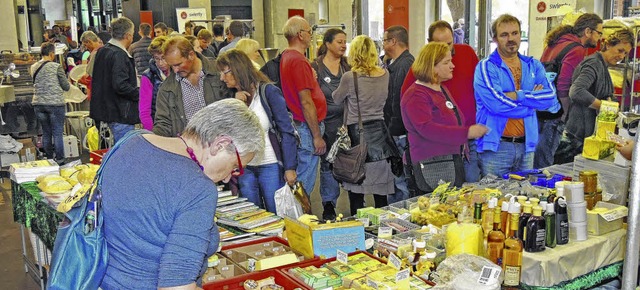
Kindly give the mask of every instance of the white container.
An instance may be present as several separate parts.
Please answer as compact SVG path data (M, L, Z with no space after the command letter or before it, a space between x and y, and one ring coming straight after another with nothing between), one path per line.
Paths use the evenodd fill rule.
M583 222L577 223L570 222L569 225L569 237L570 241L582 241L587 240L588 237L587 232L587 222Z
M584 196L584 183L580 182L568 182L564 184L564 194L566 198L566 200L569 205L577 203L581 203L585 201Z
M567 203L567 210L568 218L570 223L578 223L587 222L587 204L584 200L582 203Z

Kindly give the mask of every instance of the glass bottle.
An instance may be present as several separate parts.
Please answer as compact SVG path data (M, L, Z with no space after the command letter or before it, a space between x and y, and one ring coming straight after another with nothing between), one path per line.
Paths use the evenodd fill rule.
M533 209L533 214L529 219L526 226L526 231L527 231L525 243L525 251L530 252L537 252L544 251L545 247L545 236L546 232L545 221L544 217L542 217L542 208L539 206L534 206Z
M555 224L556 230L556 244L559 245L567 244L569 240L569 226L567 210L567 205L564 197L557 197L554 205L554 209L556 216L556 220Z
M510 225L508 237L505 241L503 253L503 264L502 266L504 274L503 289L516 289L520 286L521 270L522 266L523 244L521 240L519 239L517 234L520 209L520 203L514 203L510 208L509 212L510 214Z
M503 201L501 208L501 232L506 233L508 229L509 213L509 204L513 202L513 198L512 197L511 201Z
M554 210L554 204L547 204L547 208L544 214L546 230L545 243L546 247L553 248L556 246L556 226L555 224L556 220L556 216Z
M481 225L482 223L482 203L480 202L475 202L474 205L474 214L473 223L476 224Z
M523 208L523 212L520 216L518 224L519 225L518 230L518 237L523 241L527 240L526 239L526 230L525 230L527 223L529 219L532 215L532 206L530 202L525 202L522 207Z
M494 220L493 229L488 233L487 242L487 247L488 257L491 261L497 265L502 266L503 262L503 252L505 240L505 234L501 230L501 211L498 207L494 211Z

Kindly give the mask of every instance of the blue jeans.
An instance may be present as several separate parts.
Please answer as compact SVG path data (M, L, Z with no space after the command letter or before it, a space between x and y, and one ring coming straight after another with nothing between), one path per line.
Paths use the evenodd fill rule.
M410 197L407 180L407 175L405 171L401 176L394 176L395 193L387 196L387 200L389 204L405 200ZM404 156L404 152L408 149L408 144L407 140L406 135L402 137L393 137L397 148L400 154L400 156Z
M42 139L46 157L50 159L54 159L59 162L65 158L64 151L64 145L63 134L65 118L65 106L47 106L35 105L34 110L37 118L41 125L43 138Z
M125 136L127 132L128 132L135 129L135 126L130 124L125 124L113 122L109 122L108 125L110 129L114 139L114 144L118 142L121 138Z
M320 193L323 203L328 202L333 202L334 207L337 203L337 200L340 194L340 186L337 180L333 176L331 168L330 163L323 158L320 161ZM328 147L332 144L327 144Z
M503 141L500 141L499 147L497 152L489 151L485 151L479 154L482 164L483 177L491 173L501 178L505 173L533 169L533 158L534 152L525 152L526 147L525 143L515 143Z
M468 159L464 157L465 180L467 182L476 182L480 180L482 164L477 151L477 147L476 140L469 140L468 143L469 150L469 154Z
M284 186L283 174L277 162L258 166L249 166L245 167L244 174L238 178L239 183L240 195L261 208L264 208L268 211L276 213L276 207L274 197L274 192Z
M559 145L564 129L564 123L559 119L552 120L538 120L539 132L539 137L534 156L534 168L544 168L553 165L555 153Z
M300 138L300 143L297 152L298 156L297 175L297 180L301 182L308 196L310 196L315 186L320 156L314 155L315 149L313 142L313 137L307 123L303 123L296 125ZM321 135L324 131L324 125L321 121L319 124Z

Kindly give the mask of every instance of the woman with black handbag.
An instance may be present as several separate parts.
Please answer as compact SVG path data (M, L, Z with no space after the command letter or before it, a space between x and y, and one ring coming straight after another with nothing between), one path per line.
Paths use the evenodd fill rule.
M389 73L378 65L378 57L374 42L368 37L364 35L359 35L352 41L348 56L348 60L353 73L347 73L343 75L339 86L332 94L335 104L345 103L345 120L352 147L364 142L367 146L367 153L365 167L366 174L363 180L358 184L343 182L343 186L349 193L351 215L355 215L358 208L364 207L364 194L374 194L375 207L387 206L387 195L395 193L394 184L394 178L388 158L397 156L397 151L384 122L383 108L388 94ZM363 129L362 136L359 131ZM364 140L360 140L361 135Z
M440 180L459 186L464 182L464 169L462 159L467 149L465 145L468 139L476 139L487 133L487 127L477 124L470 126L464 126L464 116L460 113L454 100L446 87L441 85L441 82L451 79L454 67L450 48L446 43L432 42L422 48L412 67L417 81L408 88L401 100L401 111L403 120L408 133L408 139L410 144L409 157L407 161L411 162L413 168L415 181L419 191L427 193L433 191Z

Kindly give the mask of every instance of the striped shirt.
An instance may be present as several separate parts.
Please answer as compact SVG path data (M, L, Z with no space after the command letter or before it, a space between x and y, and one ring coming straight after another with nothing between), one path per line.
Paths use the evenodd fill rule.
M204 71L200 71L199 76L198 85L194 86L187 78L183 78L176 74L176 80L180 83L183 97L183 101L185 116L188 122L195 113L206 106L204 98L204 92L203 83L205 75Z

